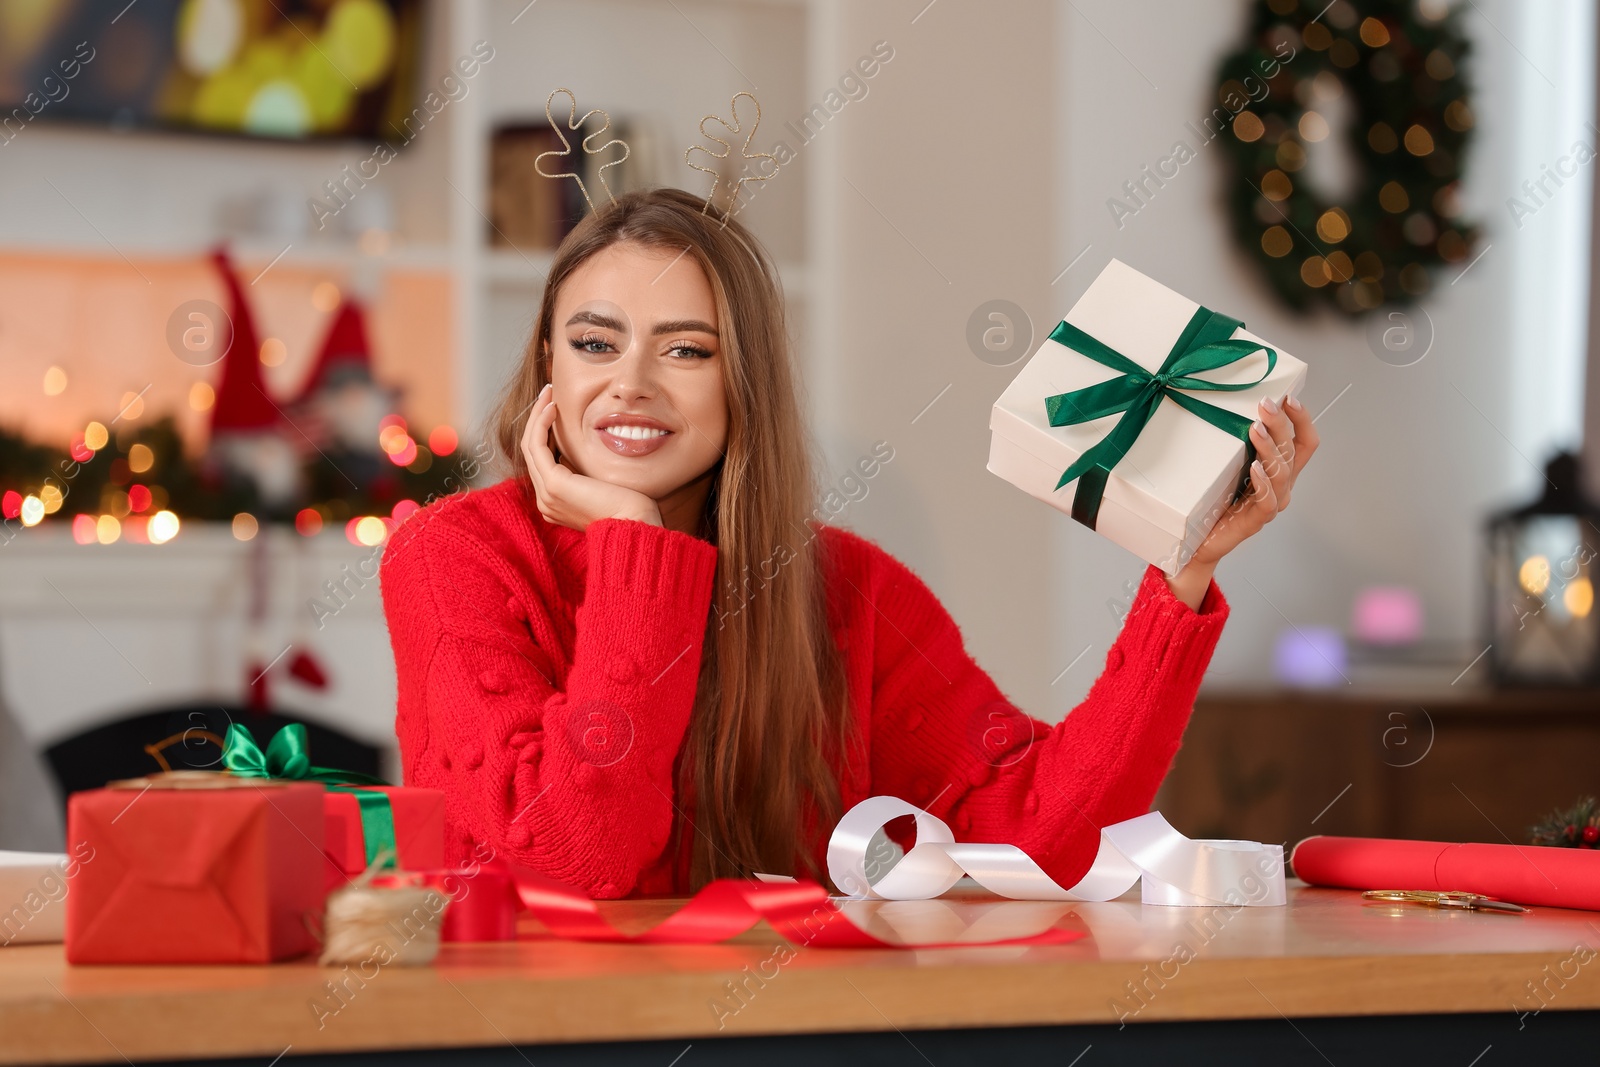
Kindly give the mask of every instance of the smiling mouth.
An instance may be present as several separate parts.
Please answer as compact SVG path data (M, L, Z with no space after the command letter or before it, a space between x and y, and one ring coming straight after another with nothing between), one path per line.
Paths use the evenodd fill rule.
M613 454L625 457L640 457L653 453L670 439L673 432L658 428L626 425L616 425L596 430L602 442Z

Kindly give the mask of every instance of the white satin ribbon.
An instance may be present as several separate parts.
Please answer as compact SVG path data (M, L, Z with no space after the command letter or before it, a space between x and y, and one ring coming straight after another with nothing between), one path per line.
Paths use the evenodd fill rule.
M945 822L896 796L875 796L858 803L840 820L830 839L827 855L829 874L840 891L855 897L904 900L938 898L965 874L996 895L1021 900L1107 901L1119 897L1139 881L1144 904L1176 906L1269 906L1286 904L1283 846L1248 841L1188 839L1173 829L1159 813L1152 812L1103 828L1097 855L1089 871L1070 889L1060 887L1021 849L1009 844L957 843ZM872 837L890 821L907 814L916 820L917 841L893 867L873 881L866 868Z

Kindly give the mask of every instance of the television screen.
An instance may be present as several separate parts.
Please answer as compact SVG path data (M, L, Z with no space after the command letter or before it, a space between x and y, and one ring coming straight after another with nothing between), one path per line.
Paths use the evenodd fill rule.
M69 120L127 127L156 127L294 140L341 138L395 138L400 120L410 109L421 16L422 0L136 0L123 6L121 0L0 0L0 143L8 142L34 121Z

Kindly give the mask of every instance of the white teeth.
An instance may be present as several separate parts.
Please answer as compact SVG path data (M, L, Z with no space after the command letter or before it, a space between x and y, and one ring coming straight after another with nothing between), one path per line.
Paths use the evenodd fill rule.
M652 427L624 425L614 425L606 428L606 432L620 438L639 440L651 439L665 435L668 431Z

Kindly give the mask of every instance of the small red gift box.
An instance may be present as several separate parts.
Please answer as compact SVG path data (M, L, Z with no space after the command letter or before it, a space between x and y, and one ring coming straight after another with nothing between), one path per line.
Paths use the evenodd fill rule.
M317 947L306 920L321 913L324 894L324 793L318 784L243 780L202 772L175 772L75 794L69 800L68 839L77 847L91 847L93 859L82 864L66 901L65 946L71 963L260 963L300 956Z
M408 870L430 870L444 867L444 794L441 790L423 788L360 786L361 791L379 792L387 796L392 813L398 867ZM325 888L330 891L343 885L368 867L365 836L357 798L350 792L337 791L332 787L324 794L325 828Z

